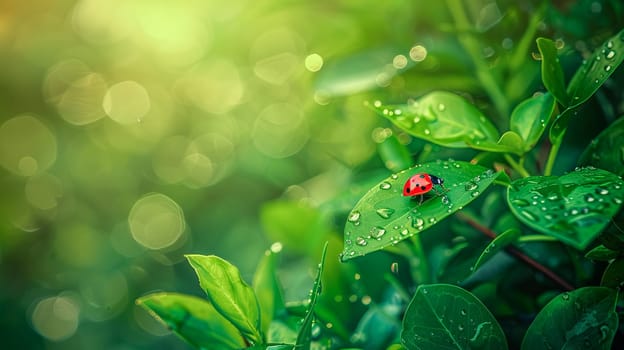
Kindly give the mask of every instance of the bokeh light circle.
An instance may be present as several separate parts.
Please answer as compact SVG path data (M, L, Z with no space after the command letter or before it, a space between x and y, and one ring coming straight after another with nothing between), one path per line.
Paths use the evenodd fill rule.
M308 55L305 60L305 68L312 72L316 72L320 70L322 67L324 62L322 57L318 54L314 53L315 54Z
M51 341L60 341L71 337L76 331L78 327L80 310L77 304L70 298L62 296L50 297L42 300L37 303L32 312L31 319L33 327L40 335Z
M57 178L49 174L41 174L29 178L25 187L25 192L26 198L30 204L36 208L44 210L49 210L55 208L58 204L58 199L62 196L63 192L61 181Z
M127 125L139 123L144 116L149 112L151 105L150 98L145 88L136 82L132 81L124 81L111 86L104 97L102 106L109 117L120 124Z
M26 115L16 117L7 121L0 126L0 165L12 172L18 175L25 176L32 176L47 169L56 161L57 151L57 147L56 138L48 128L37 119L31 116Z
M268 156L275 158L284 158L295 154L302 149L309 137L309 131L301 108L288 103L276 103L268 106L260 112L255 122L252 133L253 143L257 149Z
M129 213L128 221L133 238L140 244L146 248L156 250L166 248L174 244L184 233L186 225L182 210L177 203L170 198L160 193L152 193L143 197L136 202Z

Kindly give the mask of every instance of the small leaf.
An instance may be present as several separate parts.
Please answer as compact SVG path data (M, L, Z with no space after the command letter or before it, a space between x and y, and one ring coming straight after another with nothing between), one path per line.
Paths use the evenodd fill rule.
M612 250L608 248L603 245L599 245L588 252L585 256L585 258L595 261L609 261L619 256L620 254L618 251Z
M497 253L516 241L520 235L520 231L512 228L503 232L488 244L470 270L475 271L487 261Z
M378 101L373 104L372 108L404 131L414 136L433 143L448 147L459 148L471 147L478 149L482 144L486 144L490 147L495 147L500 134L492 123L474 106L460 96L447 92L436 91L428 94L416 100L404 105L392 105L384 106Z
M317 273L311 293L310 300L302 325L299 331L294 349L309 350L311 342L311 330L314 317L314 310L318 297L321 293L321 281L327 248L327 243L325 243L322 254L320 264L319 262Z
M624 195L624 182L617 176L607 171L593 168L582 168L560 177L552 176L536 176L515 180L508 189L508 203L514 214L518 219L535 230L554 237L581 250L585 249L600 233L608 224L612 216L616 214L622 205L622 199Z
M491 349L496 350L507 349L507 342L500 326L488 309L471 293L457 286L444 284L435 284L419 286L405 313L401 335L402 344L409 350L430 349Z
M567 106L568 104L569 98L566 91L563 71L557 55L557 49L554 42L549 39L539 37L536 41L542 58L541 65L542 81L547 89L562 105Z
M569 83L567 91L570 98L570 107L574 107L583 103L591 97L598 89L613 73L624 60L624 29L617 34L605 41L602 46L597 48L592 55L576 72Z
M217 256L187 255L186 257L198 276L201 288L203 289L214 306L219 312L235 326L239 329L242 334L252 343L258 343L262 342L262 336L260 332L260 312L257 299L252 288L243 281L237 268L225 260Z
M507 149L511 152L522 156L523 152L524 146L524 142L522 138L519 134L514 131L507 131L501 136L496 145L496 147L492 148L491 151L496 152L503 149ZM484 147L488 147L485 144Z
M505 180L505 173L497 173L480 166L458 161L439 161L419 165L393 175L373 187L355 206L348 216L344 236L344 250L341 256L343 261L379 250L399 242L427 229L453 213L461 209L479 196L497 179ZM446 191L427 200L420 205L417 197L405 197L402 193L404 183L416 173L427 173L443 178ZM436 193L432 189L431 194Z
M378 146L378 153L387 169L393 172L397 172L408 168L414 165L413 159L405 145L401 144L396 136L392 135L383 140Z
M523 149L526 153L531 150L539 140L550 120L555 108L555 101L553 97L550 93L547 93L535 96L520 103L512 112L510 122L510 129L520 135L523 141Z
M617 289L621 288L624 283L624 259L619 258L614 260L608 265L603 274L600 285L606 287Z
M584 287L571 292L562 293L547 304L539 313L528 329L524 338L521 349L525 350L544 349L610 349L612 341L618 326L618 317L615 311L615 306L617 299L617 294L615 290L602 287Z
M174 293L155 293L137 299L137 304L147 309L152 315L160 320L178 336L196 348L240 349L246 346L238 330L214 308L212 304L202 299L193 296Z
M281 290L276 274L276 254L270 251L266 251L259 263L255 272L253 282L253 287L259 302L261 319L261 330L263 334L267 334L269 326L275 315L285 308Z
M583 153L580 158L579 165L589 165L610 171L615 174L620 176L624 176L624 116L614 122L600 133L590 144Z

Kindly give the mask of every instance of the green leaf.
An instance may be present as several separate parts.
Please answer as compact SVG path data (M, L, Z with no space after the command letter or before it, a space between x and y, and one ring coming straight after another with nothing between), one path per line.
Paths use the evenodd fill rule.
M269 326L275 315L285 308L281 290L276 274L276 254L270 251L266 251L265 254L258 264L253 280L253 287L259 303L260 309L261 330L263 334L267 334Z
M619 258L614 260L608 265L603 274L600 285L606 287L617 289L621 288L624 283L624 258Z
M507 349L507 342L500 326L488 309L471 293L457 286L445 284L435 284L419 286L405 313L401 335L402 344L409 350L432 349Z
M314 310L318 297L321 293L321 281L327 248L327 243L325 243L322 254L320 264L319 262L317 273L311 293L310 300L303 322L298 334L296 344L294 348L298 350L309 350L311 342L311 331L314 318Z
M202 299L193 296L174 293L155 293L137 299L137 304L147 309L155 317L160 320L178 336L194 347L199 348L239 349L245 347L245 343L238 330L214 308L212 304Z
M483 251L474 264L470 270L475 271L480 267L488 260L492 257L497 253L516 241L520 236L520 231L512 228L503 232L494 239L488 245Z
M608 248L603 245L599 245L588 252L585 256L585 258L595 261L609 261L619 256L620 254L618 251L612 250Z
M494 126L478 109L463 98L457 95L448 92L436 91L428 94L414 101L401 105L382 105L378 100L373 104L372 108L404 131L414 136L439 145L456 148L465 148L470 147L478 149L484 144L494 148L500 135Z
M344 233L344 250L341 256L343 261L370 253L395 244L430 227L473 201L497 179L507 180L505 173L496 173L483 167L464 162L448 160L422 164L390 176L369 190L354 207L348 217ZM444 179L446 192L429 199L419 205L418 197L406 197L402 195L403 184L416 173L426 173L435 175Z
M541 64L542 81L547 89L562 105L567 106L569 101L569 97L566 90L564 77L562 68L557 55L557 49L554 42L549 39L540 37L536 40L538 48L542 57Z
M554 237L581 250L585 249L600 233L608 224L612 216L616 214L621 206L624 193L624 182L617 176L607 171L594 168L582 168L560 177L552 176L536 176L515 180L508 189L508 202L515 216L521 221L535 230Z
M260 312L258 302L253 290L243 281L237 268L225 260L217 256L185 255L197 275L201 286L216 309L238 329L252 343L262 343L262 336L260 332Z
M408 168L414 165L414 162L408 150L405 145L401 144L396 136L392 135L383 140L378 146L378 153L387 169L393 172L397 172Z
M510 120L510 129L520 135L523 141L523 149L526 153L531 150L539 140L550 120L555 108L555 101L553 97L550 93L546 93L535 96L520 103L512 112Z
M615 311L615 306L617 299L617 292L609 288L599 287L584 287L571 292L562 293L547 304L539 313L528 329L524 338L521 349L525 350L546 349L610 349L612 341L618 326L618 317Z
M602 46L595 49L592 55L576 72L569 83L567 91L570 98L570 107L574 107L583 103L591 97L598 89L613 73L624 60L624 29L617 34L605 41Z
M604 130L593 140L580 157L579 165L589 165L610 171L617 175L624 176L624 117L621 117Z

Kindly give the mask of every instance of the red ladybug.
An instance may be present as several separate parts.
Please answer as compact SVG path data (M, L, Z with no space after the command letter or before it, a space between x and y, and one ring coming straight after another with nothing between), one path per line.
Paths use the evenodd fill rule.
M420 203L422 203L423 195L434 189L434 185L440 185L444 190L443 182L445 181L441 178L430 174L422 173L418 173L409 178L406 182L403 189L403 196L413 196L420 195Z

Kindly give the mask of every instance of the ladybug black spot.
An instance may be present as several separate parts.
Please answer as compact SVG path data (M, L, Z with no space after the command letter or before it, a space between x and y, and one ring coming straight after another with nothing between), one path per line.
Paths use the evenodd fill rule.
M422 191L426 190L426 186L420 186L421 190L424 190Z

